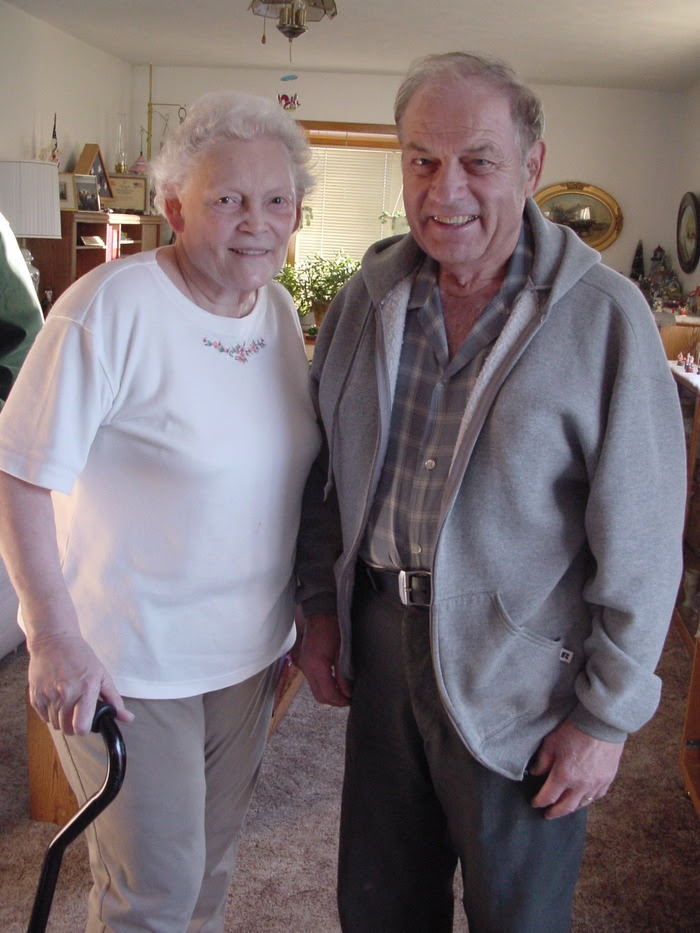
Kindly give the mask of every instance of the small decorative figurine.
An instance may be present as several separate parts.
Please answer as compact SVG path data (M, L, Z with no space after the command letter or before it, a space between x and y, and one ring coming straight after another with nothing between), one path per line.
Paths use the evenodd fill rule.
M55 162L60 171L61 156L61 152L58 146L57 129L57 116L55 112L54 116L53 127L51 139L51 143L40 150L39 157L40 161Z
M630 278L638 282L645 277L643 249L642 241L640 240L636 249L630 273Z

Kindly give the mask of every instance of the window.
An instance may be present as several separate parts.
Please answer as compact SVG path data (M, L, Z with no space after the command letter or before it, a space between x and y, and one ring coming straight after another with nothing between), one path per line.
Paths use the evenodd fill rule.
M299 262L314 252L329 258L341 251L356 259L360 259L368 247L377 240L404 231L400 155L393 127L331 124L304 124L309 134L315 157L316 188L304 199L304 206L311 209L311 218L308 226L302 226L296 237L294 250L295 262ZM382 215L388 215L388 220L382 223ZM399 220L391 221L397 214Z

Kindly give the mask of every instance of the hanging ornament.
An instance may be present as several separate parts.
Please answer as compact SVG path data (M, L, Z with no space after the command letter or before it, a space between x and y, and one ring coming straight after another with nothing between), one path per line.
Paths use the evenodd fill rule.
M139 156L129 168L130 173L137 174L147 174L147 162L143 154L143 142L146 131L143 127L140 127L141 143Z
M144 175L147 174L147 163L142 151L129 169L129 172L133 174L140 174Z
M298 95L277 94L278 102L283 109L287 111L296 111L301 105L298 99Z
M277 95L277 99L280 106L287 111L295 111L302 105L297 94L292 94L282 93ZM297 80L297 75L292 73L281 75L280 80L282 82L288 82Z
M170 114L163 114L162 117L164 124L160 142L160 149L162 149L167 139L169 119Z

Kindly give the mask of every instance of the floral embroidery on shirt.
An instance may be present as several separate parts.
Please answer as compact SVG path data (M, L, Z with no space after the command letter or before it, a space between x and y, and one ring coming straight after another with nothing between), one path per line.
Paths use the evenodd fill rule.
M210 347L221 353L225 354L242 363L247 363L249 357L257 353L265 347L264 337L253 340L249 343L244 341L231 347L227 347L218 340L212 341L205 337L202 341L206 347Z

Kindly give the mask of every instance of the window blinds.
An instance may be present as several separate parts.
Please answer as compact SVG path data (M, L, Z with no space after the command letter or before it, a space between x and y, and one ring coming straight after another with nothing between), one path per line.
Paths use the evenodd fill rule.
M301 228L296 238L295 259L297 263L314 252L331 259L339 250L359 260L370 245L377 240L405 230L405 225L399 225L394 231L390 222L382 223L380 217L383 211L390 214L402 211L400 153L396 150L384 150L341 147L314 147L316 187L304 200L304 205L310 207L313 213L310 225Z

